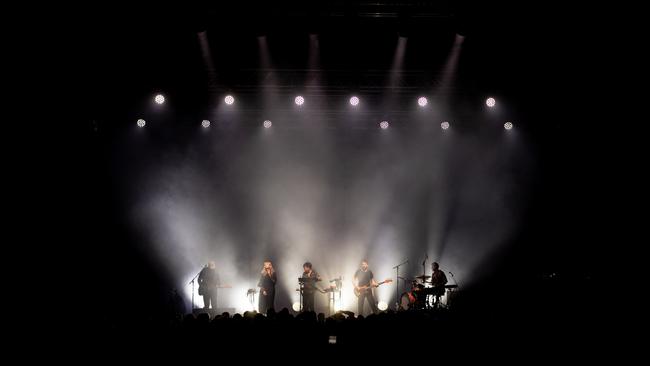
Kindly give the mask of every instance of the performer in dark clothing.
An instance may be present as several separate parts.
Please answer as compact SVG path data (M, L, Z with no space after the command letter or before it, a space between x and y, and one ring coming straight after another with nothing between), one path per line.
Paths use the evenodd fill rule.
M274 308L275 287L277 280L277 276L271 261L265 260L260 279L258 283L258 287L260 287L259 306L259 313L266 314L268 310Z
M207 266L202 269L198 277L199 290L199 295L203 296L204 307L202 308L206 309L211 308L216 309L217 305L217 287L220 283L218 275L215 268L215 261L210 261Z
M373 273L368 268L368 262L364 259L361 263L361 268L355 272L354 278L353 280L356 294L358 291L358 315L362 315L363 313L364 302L366 298L374 314L379 312L376 302L372 293L372 288L378 286L377 282L375 281Z
M435 305L439 307L440 301L440 297L445 294L445 286L448 281L444 272L439 269L439 264L436 262L432 262L432 269L431 284L433 288L433 293L435 301Z
M314 271L310 262L306 262L303 266L304 273L301 278L303 279L302 288L303 306L302 311L314 311L314 295L317 288L315 282L321 281L321 277Z

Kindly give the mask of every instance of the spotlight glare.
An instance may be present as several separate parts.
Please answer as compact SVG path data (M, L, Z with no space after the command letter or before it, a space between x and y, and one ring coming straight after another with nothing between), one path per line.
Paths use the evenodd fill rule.
M507 130L511 130L513 127L513 123L509 122L505 122L507 123L504 123L504 128Z
M299 312L300 310L300 304L299 302L295 302L292 304L292 308L295 312Z
M207 128L206 129L210 127L210 123L211 124L209 120L203 120L201 124L203 128Z
M302 96L297 96L295 99L295 104L299 106L303 105L305 100L304 99Z
M418 103L420 107L423 107L427 105L428 103L428 101L426 97L421 97L418 99Z
M143 119L138 119L137 122L137 126L141 128L142 128L146 125L146 121Z
M165 97L163 95L159 94L157 95L156 95L154 99L155 103L159 104L163 104L165 101Z
M266 120L263 122L263 126L266 128L270 128L272 126L272 122L270 120Z
M359 99L358 97L354 96L350 98L350 103L352 106L356 106L358 105L360 100Z
M486 100L486 105L491 108L495 106L496 102L494 98L491 97Z
M383 311L387 309L388 307L387 303L384 301L379 301L378 306L379 310Z
M389 122L387 121L384 121L380 122L380 127L383 129L387 129L389 126Z
M227 95L224 99L225 103L229 105L231 105L233 104L235 100L233 96L231 95Z
M441 128L444 130L447 130L450 126L449 122L445 121L444 120L441 124Z

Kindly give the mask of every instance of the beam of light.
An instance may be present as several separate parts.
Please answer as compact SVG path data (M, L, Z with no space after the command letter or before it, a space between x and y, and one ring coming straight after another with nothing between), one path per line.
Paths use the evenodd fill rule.
M278 85L277 77L275 72L266 35L262 35L257 37L260 70L258 82L261 88L262 104L264 110L273 110L280 102L276 88Z
M388 92L384 94L382 104L386 109L391 109L395 108L398 102L397 93L395 92L396 88L404 84L403 75L403 66L408 38L400 36L397 41L394 55L387 82Z
M249 222L230 221L228 189L220 197L219 190L211 191L214 180L181 158L179 164L171 164L161 177L152 177L152 182L165 182L151 200L144 198L144 204L155 216L146 215L139 223L150 222L156 250L173 273L182 272L186 284L207 258L216 258L222 281L233 285L232 289L219 290L219 307L236 307L239 312L257 308L257 298L252 306L246 296L246 289L255 287L258 276L257 259L253 260L255 268L250 274L242 269L241 255L251 251L265 257L269 252L278 257L279 287L286 286L291 301L285 304L276 299L277 307L290 306L299 298L294 291L303 261L312 261L316 269L326 278L343 277L342 300L334 309L356 311L356 299L352 291L351 280L361 258L369 257L371 269L378 281L394 276L393 266L401 261L415 245L409 244L410 227L402 222L412 221L413 199L401 192L406 179L424 162L429 169L440 164L429 157L414 165L399 163L400 170L390 170L390 178L385 178L386 171L373 172L394 154L394 150L365 160L351 172L352 186L346 189L345 215L340 219L350 222L349 226L327 225L341 213L332 207L330 196L337 193L326 182L330 172L317 163L310 154L295 154L296 146L302 146L303 152L309 152L314 141L285 140L273 150L252 150L231 166L231 179L252 195L248 197L255 206L243 215ZM469 271L482 255L473 244L490 247L502 237L504 231L496 231L484 238L485 229L461 227L449 237L446 255L435 254L443 269L458 272L457 267ZM487 171L473 166L462 162L468 177L460 181L470 185L462 196L468 200L456 205L466 208L459 211L468 216L462 220L474 227L477 218L491 214L490 203L479 198L487 192L476 192L470 181L478 177L474 173ZM392 304L396 289L394 283L378 287L377 299ZM411 189L417 191L439 188L424 179ZM251 237L245 236L237 239L233 222L238 222L241 230L257 233ZM459 141L458 149L481 150L481 146L465 146L469 141ZM414 156L412 149L392 157L396 163L406 156ZM421 274L421 268L406 266L399 271L403 275L409 271ZM481 182L495 181L485 189L494 190L498 179L487 177ZM481 201L479 217L472 216L476 208L472 203L476 200ZM254 175L247 173L254 162L259 164ZM195 294L195 303L202 307L202 299ZM399 202L389 199L400 191ZM446 176L443 169L434 173ZM237 168L240 164L246 166L245 170ZM151 184L142 184L149 190Z
M389 122L387 121L381 121L379 125L381 129L387 129L389 126Z
M449 129L450 125L451 124L447 121L443 121L441 124L441 128L444 130L445 130Z
M418 105L421 107L425 107L428 103L428 101L426 97L420 97L418 100Z
M294 101L296 105L301 106L303 105L305 101L304 97L300 96L296 96Z
M310 69L317 69L320 65L320 51L319 38L318 34L309 34L309 57L308 64Z
M308 65L309 69L307 73L307 80L306 85L309 90L319 88L320 84L321 71L320 70L320 53L319 36L316 34L309 34L309 44Z
M494 98L492 97L490 97L486 99L486 105L491 108L495 106L496 104L496 102Z
M322 83L323 73L321 66L320 46L319 35L311 33L309 36L308 66L304 89L305 93L305 98L309 98L311 108L318 109L323 102L323 98L318 97L323 95ZM321 117L321 114L311 115L315 122L319 121ZM303 103L295 103L300 107Z
M161 94L157 94L154 99L155 103L159 104L159 105L164 103L165 101L165 97Z
M137 122L137 126L141 128L145 127L146 123L147 122L143 119L138 119Z
M209 120L204 120L201 122L201 126L206 129L210 127L211 123Z
M208 76L208 86L215 86L217 81L216 73L214 65L212 58L208 39L206 30L197 34L199 40L199 44L201 49L201 53L205 69Z
M246 146L208 146L210 154L178 153L163 163L152 160L145 168L147 173L140 181L125 180L124 185L136 197L131 224L143 233L151 254L172 277L181 281L188 304L192 291L187 283L208 259L215 259L221 280L234 288L219 290L219 307L235 307L239 311L256 309L258 298L251 303L245 293L256 286L262 259L267 256L274 260L279 274L276 308L290 307L298 298L295 288L304 262L311 261L319 273L327 280L343 276L341 299L334 309L356 311L357 299L352 292L352 277L362 258L367 257L377 281L395 277L393 266L408 258L412 263L399 269L402 276L422 274L422 268L414 263L428 245L430 260L438 260L443 271L453 270L459 282L467 283L486 255L497 248L517 225L518 205L511 197L519 197L520 184L510 184L499 168L504 163L503 156L495 153L493 142L455 136L453 153L426 138L407 140L408 144L387 145L385 138L369 139L363 150L373 153L359 154L344 168L339 163L341 148L358 150L358 146L346 145L345 140L328 140L308 132L277 134L273 138L245 139ZM393 306L397 289L400 294L407 290L393 282L377 288L377 299ZM208 169L205 159L216 155L224 169ZM326 311L326 295L319 294L321 301L316 311ZM486 158L479 161L469 158L477 152ZM424 223L414 222L414 213L424 218ZM195 304L202 307L202 298L195 293ZM331 183L344 176L345 186ZM452 222L445 228L447 218Z
M379 310L384 311L388 308L388 304L384 301L379 301L378 306Z
M235 102L235 98L231 95L227 95L224 99L224 100L227 105L231 105Z
M350 101L349 101L352 106L356 106L358 105L360 101L358 97L356 96L354 96L350 98Z
M455 81L456 71L462 48L462 45L465 37L461 35L456 34L453 45L450 51L444 66L443 66L439 88L443 92L442 95L445 96L444 90L452 86Z
M260 59L259 59L261 67L264 69L270 69L272 66L268 44L266 36L262 35L257 37L259 53Z
M402 70L407 43L408 37L398 37L398 40L391 68L389 83L389 87L394 87L398 85Z
M384 213L381 219L382 222L376 230L372 239L372 244L373 251L367 255L376 281L379 283L386 281L393 281L381 285L375 289L374 294L376 300L388 303L393 299L397 291L394 266L401 262L398 258L400 258L406 254L400 244L406 240L408 240L402 231L398 229L396 225L387 221L394 221ZM394 205L395 200L387 200L388 208ZM402 272L407 268L402 267ZM402 288L400 292L405 291Z
M272 121L268 120L265 120L263 123L263 127L268 129L268 128L272 127Z
M512 130L513 126L513 123L511 122L505 122L504 125L504 129L508 130Z

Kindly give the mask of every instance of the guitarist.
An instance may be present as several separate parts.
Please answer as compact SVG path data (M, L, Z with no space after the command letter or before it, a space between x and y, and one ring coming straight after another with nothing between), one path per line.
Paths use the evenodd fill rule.
M368 262L364 259L361 263L360 269L356 271L353 280L354 288L359 291L358 302L358 314L362 315L364 307L364 300L367 298L373 313L377 314L379 311L372 292L372 288L379 286L375 280L372 272L368 268Z
M202 269L198 277L199 291L199 295L203 295L204 309L208 309L212 306L213 309L217 307L216 299L217 287L220 283L218 275L215 268L215 261L209 261L207 266Z

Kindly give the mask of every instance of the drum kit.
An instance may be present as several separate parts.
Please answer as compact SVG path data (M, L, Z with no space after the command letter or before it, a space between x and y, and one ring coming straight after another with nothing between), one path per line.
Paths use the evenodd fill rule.
M441 306L441 297L445 294L446 290L457 287L456 285L451 285L434 287L430 285L428 280L432 276L422 275L410 279L399 277L399 279L404 281L407 288L410 282L410 291L405 292L400 295L398 304L400 310L416 310L437 308Z

